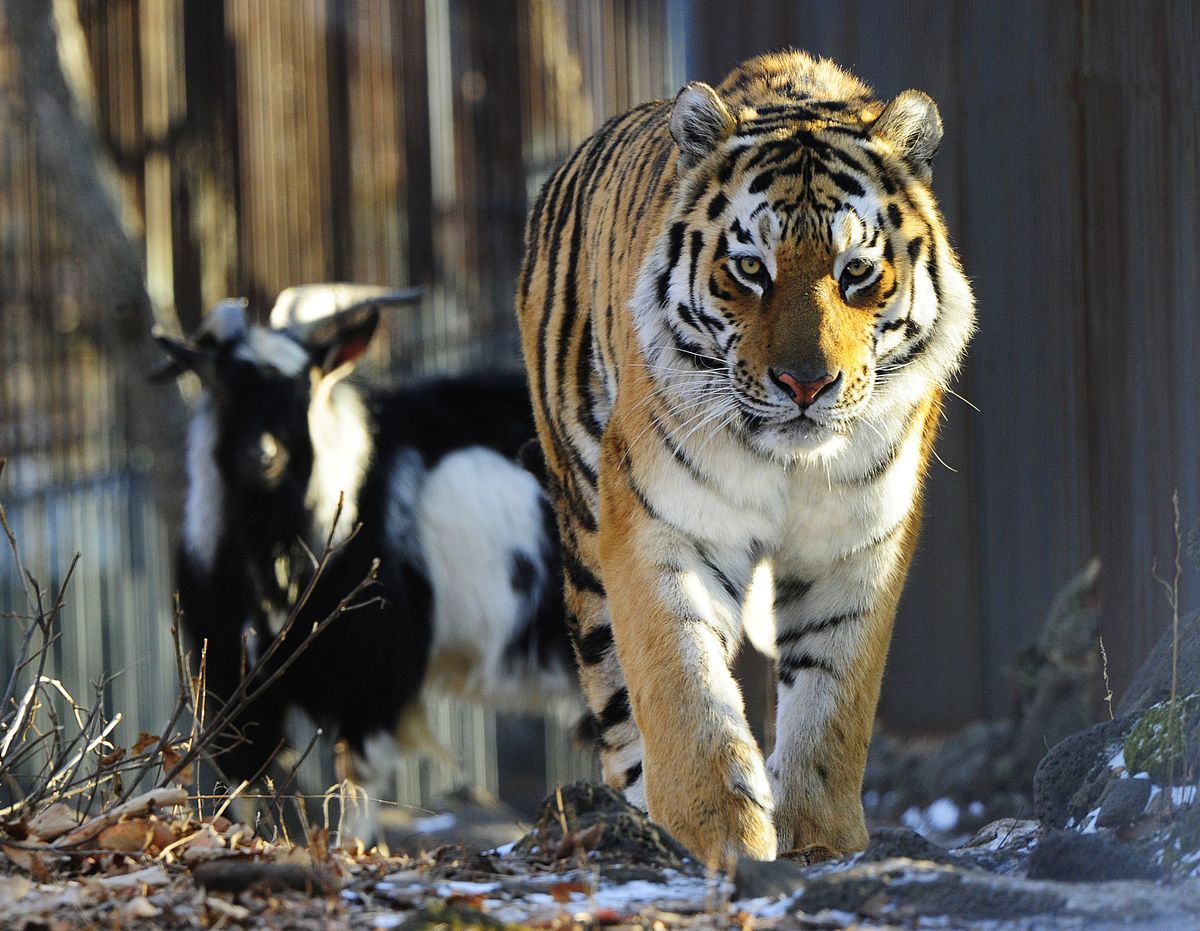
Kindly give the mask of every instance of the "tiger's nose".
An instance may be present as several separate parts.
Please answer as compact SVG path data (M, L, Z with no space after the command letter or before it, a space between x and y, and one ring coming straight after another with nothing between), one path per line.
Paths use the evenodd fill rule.
M773 369L769 371L772 380L787 392L800 407L808 407L813 403L829 388L840 380L840 373L835 374L825 373L814 379L802 381L800 376L793 372L785 370L779 372Z

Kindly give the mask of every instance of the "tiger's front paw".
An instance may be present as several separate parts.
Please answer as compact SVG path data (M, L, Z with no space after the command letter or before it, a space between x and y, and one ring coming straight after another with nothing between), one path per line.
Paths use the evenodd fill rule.
M690 760L647 760L645 773L649 814L707 864L720 867L739 855L762 860L774 860L776 853L776 831L772 818L771 794L760 752L754 741L732 738L715 747L692 747Z

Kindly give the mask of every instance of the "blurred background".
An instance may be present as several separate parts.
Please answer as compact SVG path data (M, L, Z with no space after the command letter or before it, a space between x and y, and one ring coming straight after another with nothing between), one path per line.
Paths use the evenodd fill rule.
M7 457L0 492L31 572L52 587L81 552L53 665L67 687L83 690L105 670L122 672L107 691L129 734L158 727L174 693L170 552L183 490L181 463L187 399L179 388L147 385L151 323L189 332L218 298L245 294L262 317L281 288L326 279L429 287L421 310L392 318L365 371L369 378L519 364L511 299L526 208L553 167L607 117L698 78L715 84L743 57L790 45L833 57L888 97L911 85L932 94L947 126L933 184L977 295L980 329L951 400L929 485L925 531L901 609L880 712L895 733L938 733L1009 711L1013 660L1037 639L1055 591L1099 556L1098 593L1110 680L1118 695L1172 616L1154 571L1169 577L1177 550L1171 496L1179 490L1182 610L1196 605L1199 588L1193 541L1200 518L1200 164L1200 14L1192 0L952 2L590 0L4 0L0 4L0 457ZM505 794L591 771L561 722L530 728L447 702L435 722L474 783ZM398 798L418 805L457 779L433 764L408 761L398 766ZM21 596L9 554L0 557L0 613L14 612ZM19 627L0 616L0 671L7 673ZM752 714L766 714L766 694L749 689Z

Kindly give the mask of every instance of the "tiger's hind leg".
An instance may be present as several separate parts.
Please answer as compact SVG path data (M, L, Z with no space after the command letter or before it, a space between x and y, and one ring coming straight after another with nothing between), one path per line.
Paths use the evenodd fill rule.
M575 561L569 564L566 582L566 600L569 624L580 672L581 683L590 712L589 728L599 755L606 784L623 793L629 802L644 810L646 805L642 766L643 750L641 735L633 718L628 691L618 659L605 597L599 581L570 554L566 558Z

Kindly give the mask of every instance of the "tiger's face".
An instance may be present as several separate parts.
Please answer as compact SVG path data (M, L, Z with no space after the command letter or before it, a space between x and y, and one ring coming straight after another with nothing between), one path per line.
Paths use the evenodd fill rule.
M836 454L858 423L931 386L926 378L916 386L909 374L938 375L919 365L905 373L929 342L939 313L941 263L957 266L948 250L938 255L944 235L928 184L928 159L942 130L935 106L920 92L905 92L899 116L873 102L849 111L814 101L741 112L735 118L712 89L688 85L677 102L671 125L677 140L696 127L720 127L709 150L691 151L681 142L679 194L661 246L649 258L642 281L658 283L657 325L642 328L653 367L685 402L710 406L760 450L774 455Z

